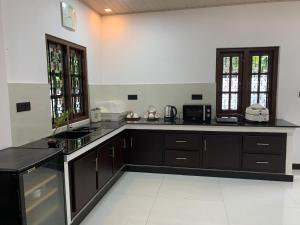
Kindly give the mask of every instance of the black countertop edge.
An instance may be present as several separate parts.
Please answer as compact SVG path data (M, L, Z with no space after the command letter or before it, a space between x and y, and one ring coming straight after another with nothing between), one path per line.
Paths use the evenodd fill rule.
M172 126L176 125L183 126L187 125L192 126L205 126L218 127L222 126L229 127L243 127L266 128L298 128L299 126L288 122L284 120L277 120L272 123L239 123L235 124L223 123L218 123L214 120L211 121L211 123L189 123L182 121L184 120L177 119L174 121L165 121L164 119L160 119L156 121L149 121L145 119L141 119L140 121L132 122L105 122L91 123L83 126L91 129L96 127L96 130L92 132L88 135L82 138L72 140L64 139L58 139L60 148L62 149L64 154L68 155L73 153L82 148L103 137L128 124L129 125L165 125ZM37 141L21 146L21 148L48 148L48 138L44 138Z
M40 148L16 148L12 147L0 151L0 172L21 173L26 171L34 167L38 167L40 165L44 162L62 153L62 149L56 148L46 148L48 149Z
M249 127L266 128L270 128L268 127L275 128L299 128L300 126L297 125L289 122L282 119L278 119L272 122L261 122L263 123L255 122L241 121L237 123L222 123L215 121L217 120L212 120L208 123L194 122L188 122L184 121L181 119L176 119L172 121L165 121L164 119L160 119L153 121L149 121L146 119L142 119L138 121L133 121L127 122L127 124L146 125L180 125L201 126L218 126L239 127Z

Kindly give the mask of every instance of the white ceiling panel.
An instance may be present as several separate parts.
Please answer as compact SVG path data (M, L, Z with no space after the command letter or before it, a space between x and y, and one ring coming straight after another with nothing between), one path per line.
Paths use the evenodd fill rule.
M174 10L195 8L199 8L220 6L231 5L269 2L292 1L290 0L80 0L95 10L101 15L124 14L137 13L148 12L161 11ZM104 9L109 8L113 11L110 13L106 13Z

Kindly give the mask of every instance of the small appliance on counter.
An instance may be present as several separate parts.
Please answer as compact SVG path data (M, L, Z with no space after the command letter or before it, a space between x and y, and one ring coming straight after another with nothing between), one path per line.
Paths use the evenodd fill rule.
M128 121L139 121L141 118L138 114L131 111L126 115L126 116L125 120Z
M208 123L212 122L211 121L212 113L212 109L211 105L184 105L183 108L183 120L189 122Z
M256 122L268 122L269 120L269 112L268 108L265 107L259 104L255 104L246 108L245 118L247 121Z
M167 105L166 107L165 105L164 112L164 119L167 121L172 121L176 118L177 114L177 110L175 106Z
M92 123L96 123L101 121L101 112L100 108L93 108L92 110L91 108L90 115L90 119Z
M155 107L156 106L150 105L147 112L144 114L144 118L150 121L152 121L159 120L160 116L160 115L157 111Z
M219 117L216 119L217 123L234 123L234 124L239 122L239 118L234 116L221 116L223 117Z

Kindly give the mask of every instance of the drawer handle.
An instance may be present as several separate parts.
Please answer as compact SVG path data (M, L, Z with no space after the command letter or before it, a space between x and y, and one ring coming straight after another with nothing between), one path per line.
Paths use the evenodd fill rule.
M256 162L256 164L269 164L269 162L265 161L260 161Z
M270 144L266 143L257 143L258 146L270 146Z
M176 140L176 143L187 143L187 141L183 140Z
M183 157L180 157L176 158L176 160L186 160L188 159Z

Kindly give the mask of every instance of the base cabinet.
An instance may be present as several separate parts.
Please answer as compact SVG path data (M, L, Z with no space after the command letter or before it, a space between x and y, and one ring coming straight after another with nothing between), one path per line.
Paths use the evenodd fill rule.
M96 163L97 155L97 151L93 150L87 154L82 157L71 162L70 166L71 180L71 186L72 194L71 198L72 202L72 213L75 214L82 209L85 204L96 194L97 190L96 174L96 170L97 162Z
M199 167L200 163L200 156L199 152L195 151L189 151L171 150L166 150L165 155L165 164L166 166L177 167L197 168Z
M126 136L124 135L122 135L116 139L114 143L114 149L113 156L114 154L113 167L113 171L114 173L118 171L124 166L125 162L125 158L126 142Z
M109 143L105 145L101 147L100 147L97 153L97 177L98 182L97 189L101 189L113 175L113 160L114 148L114 143Z
M164 135L162 132L158 131L131 130L129 133L128 137L129 141L128 140L129 145L127 151L127 163L131 164L144 165L154 165L158 166L163 165L164 143Z
M213 169L234 170L239 170L241 167L241 163L242 141L242 135L224 134L219 135L215 134L210 135L203 135L203 168Z
M233 177L237 177L239 173L249 179L256 179L256 173L264 180L266 176L270 176L277 180L277 176L285 176L286 134L268 134L221 132L181 131L141 130L128 130L123 133L94 148L84 155L70 162L70 184L72 211L72 219L79 220L85 216L86 211L90 210L96 203L122 174L117 172L126 164L130 171L139 171L162 172L174 174L203 175L212 175ZM279 173L275 174L268 175L271 173ZM93 197L95 198L90 202Z
M86 154L80 157L75 159L69 163L70 185L71 197L72 213L72 217L78 214L81 210L101 189L113 176L116 173L123 167L124 163L124 140L123 136L119 136L115 138L108 141L103 145L98 146L91 150Z

